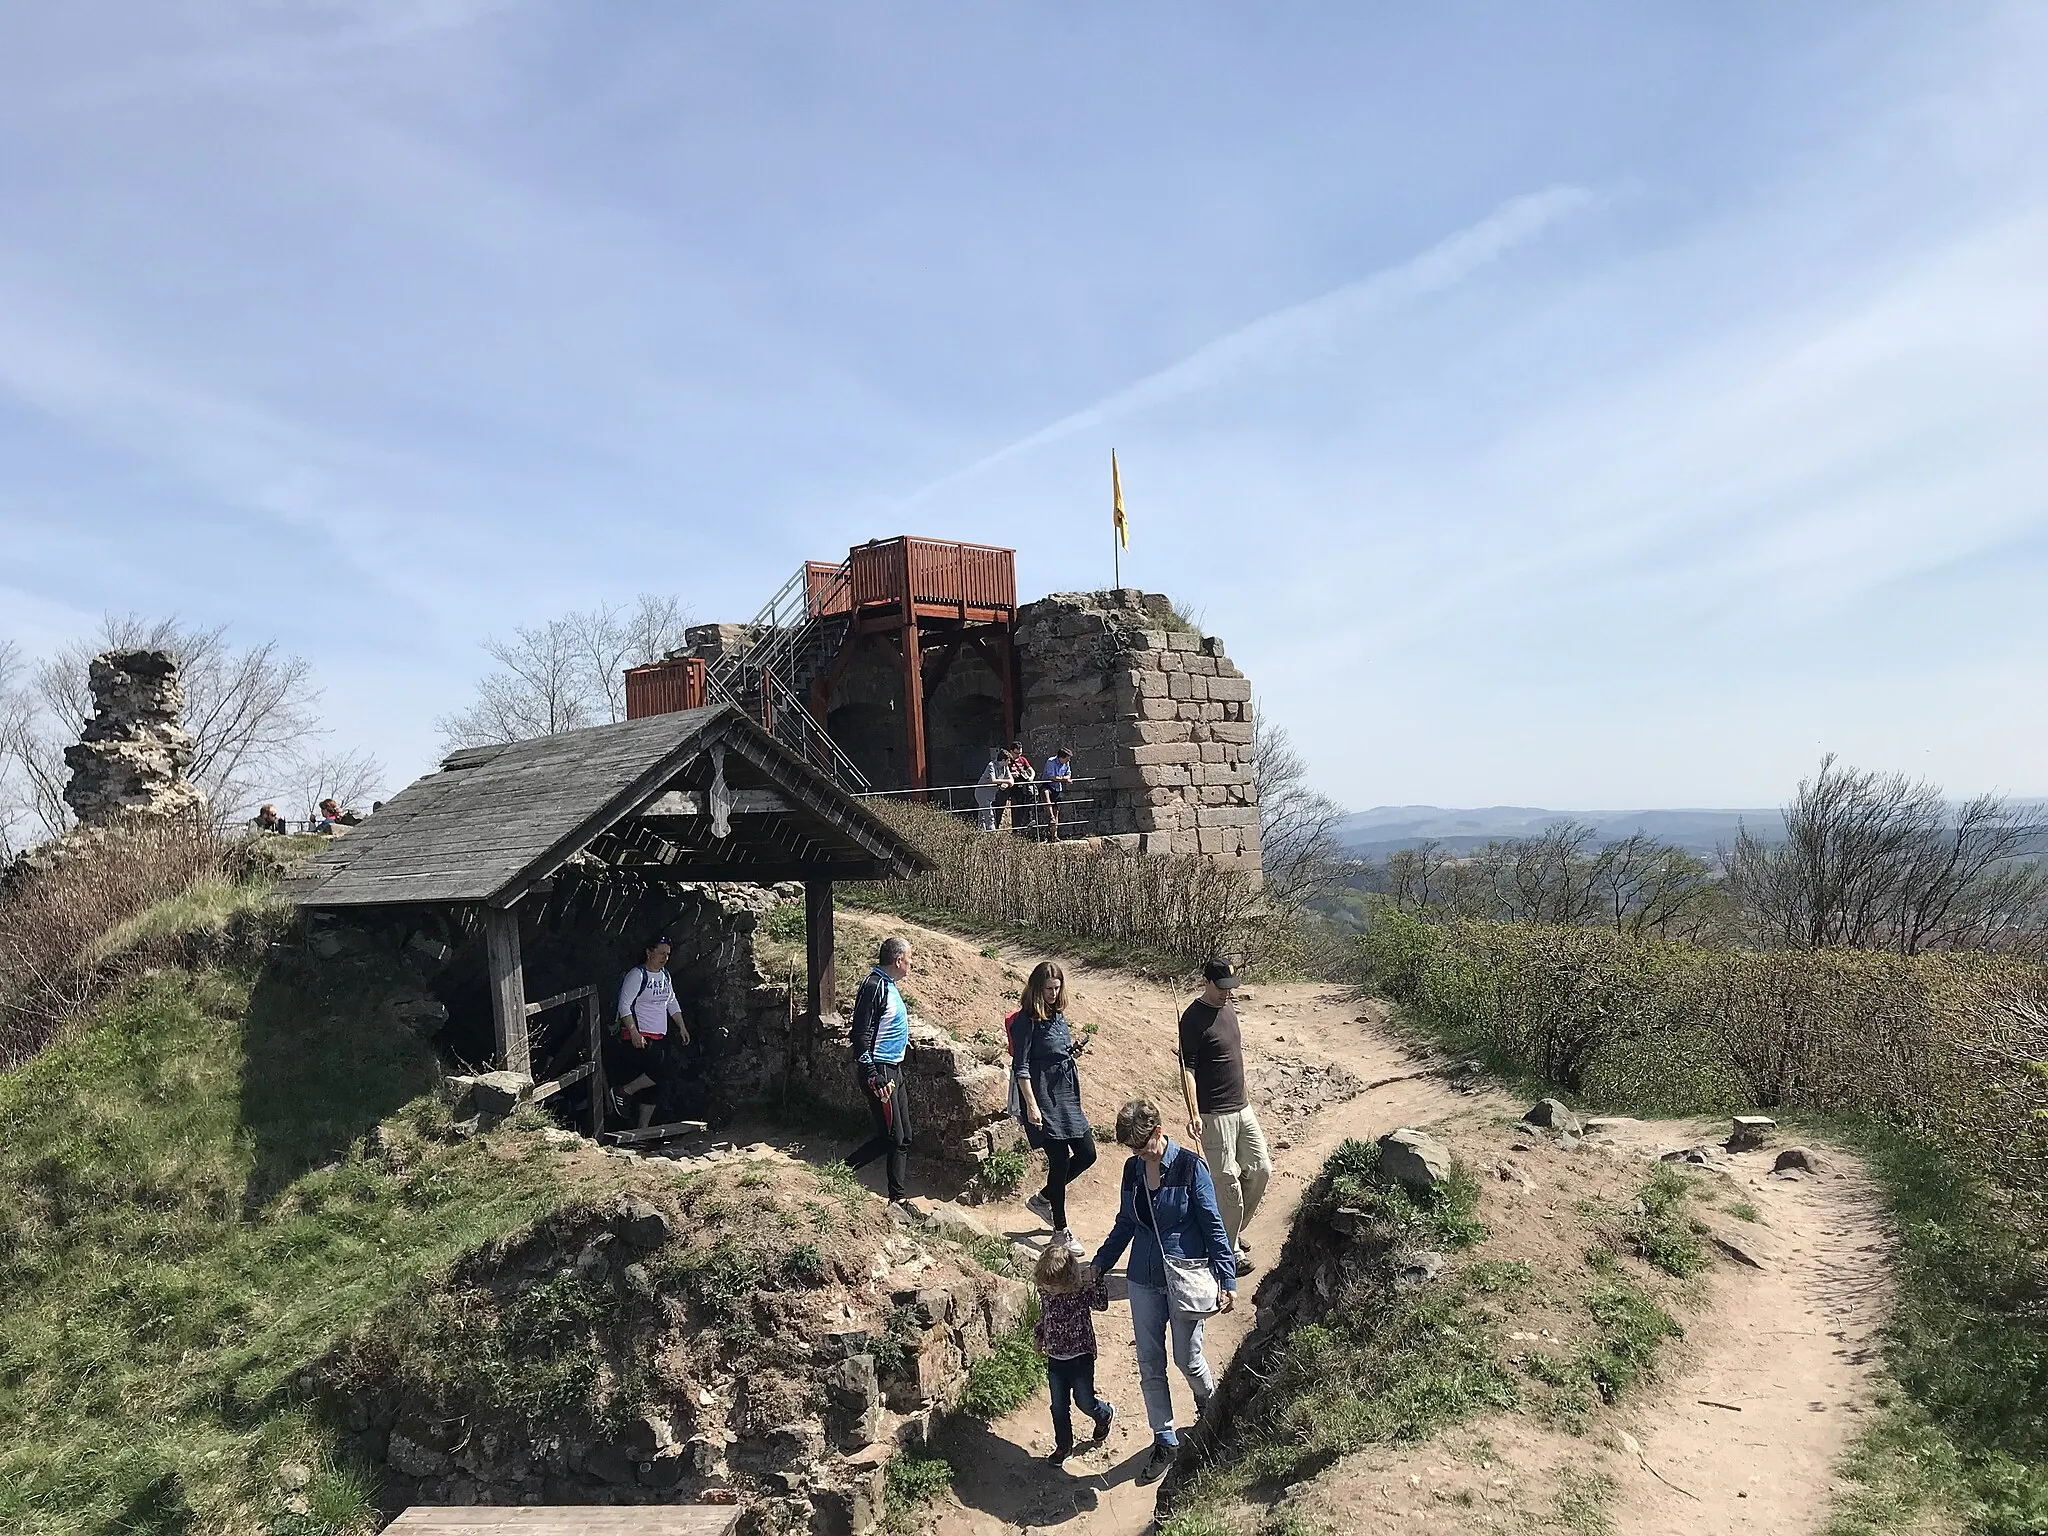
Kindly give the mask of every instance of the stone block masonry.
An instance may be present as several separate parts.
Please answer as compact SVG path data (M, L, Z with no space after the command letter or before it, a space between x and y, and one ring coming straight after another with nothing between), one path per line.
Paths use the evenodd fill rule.
M1076 778L1097 780L1077 793L1095 801L1082 811L1090 831L1142 851L1195 853L1257 872L1261 861L1256 764L1252 753L1251 684L1228 658L1220 641L1183 628L1163 595L1121 590L1053 595L1018 609L1016 635L1021 681L1020 729L1028 752L1038 762L1062 745L1074 751Z

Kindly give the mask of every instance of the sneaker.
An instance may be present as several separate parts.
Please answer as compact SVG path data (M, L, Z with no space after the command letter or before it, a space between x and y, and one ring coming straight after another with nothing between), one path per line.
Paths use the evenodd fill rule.
M1239 1247L1235 1255L1235 1262L1236 1272L1240 1275L1251 1273L1257 1268L1256 1264L1248 1250Z
M1248 1238L1241 1236L1237 1239L1236 1245L1237 1251L1249 1256L1253 1251L1253 1245Z
M1056 1448L1044 1458L1049 1465L1056 1467L1062 1466L1073 1453L1072 1448Z
M1109 1435L1115 1415L1115 1407L1105 1401L1102 1406L1102 1411L1094 1417L1095 1428L1092 1440L1095 1445L1101 1445Z
M1151 1453L1135 1480L1141 1485L1154 1483L1164 1476L1177 1459L1178 1449L1176 1445L1162 1440L1155 1440Z
M1027 1197L1024 1203L1027 1210L1050 1228L1055 1223L1051 1203L1042 1192Z
M899 1200L893 1198L890 1202L891 1211L901 1216L922 1221L928 1219L928 1214L924 1207L911 1198L907 1197Z
M1057 1247L1063 1246L1076 1258L1086 1257L1086 1249L1070 1230L1062 1229L1053 1233L1049 1246Z

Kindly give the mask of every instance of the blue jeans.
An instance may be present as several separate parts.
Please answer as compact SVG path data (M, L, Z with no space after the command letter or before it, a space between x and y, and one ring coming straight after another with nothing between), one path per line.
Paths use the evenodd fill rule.
M1057 1449L1071 1450L1075 1445L1071 1413L1071 1407L1077 1407L1099 1423L1110 1411L1110 1405L1098 1397L1094 1385L1095 1356L1091 1354L1067 1359L1047 1359L1046 1368L1051 1398L1051 1411Z
M1149 1424L1157 1441L1170 1445L1178 1445L1167 1366L1167 1333L1171 1329L1173 1358L1193 1389L1197 1418L1205 1410L1214 1388L1214 1379L1202 1350L1205 1316L1171 1315L1165 1290L1132 1283L1128 1289L1141 1385Z

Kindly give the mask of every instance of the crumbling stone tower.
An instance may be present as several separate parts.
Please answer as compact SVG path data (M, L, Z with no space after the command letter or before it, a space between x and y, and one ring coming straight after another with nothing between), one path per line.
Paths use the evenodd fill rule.
M1018 609L1016 637L1023 692L1020 729L1035 760L1062 745L1075 751L1077 778L1107 777L1108 785L1086 787L1088 831L1149 853L1197 853L1257 872L1261 864L1258 788L1252 743L1251 685L1224 653L1221 641L1185 628L1164 595L1118 590L1053 595Z
M207 807L206 795L186 777L194 758L194 738L183 724L185 697L176 662L170 652L154 649L123 649L104 652L90 662L89 682L96 709L79 742L65 749L65 760L72 772L63 797L83 825L101 824L127 816L172 817L203 814Z

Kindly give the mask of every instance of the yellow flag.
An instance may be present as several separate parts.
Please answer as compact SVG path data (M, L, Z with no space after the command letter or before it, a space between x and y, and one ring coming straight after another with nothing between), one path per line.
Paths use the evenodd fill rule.
M1128 549L1128 525L1121 494L1120 477L1115 453L1112 449L1113 520L1120 547Z

